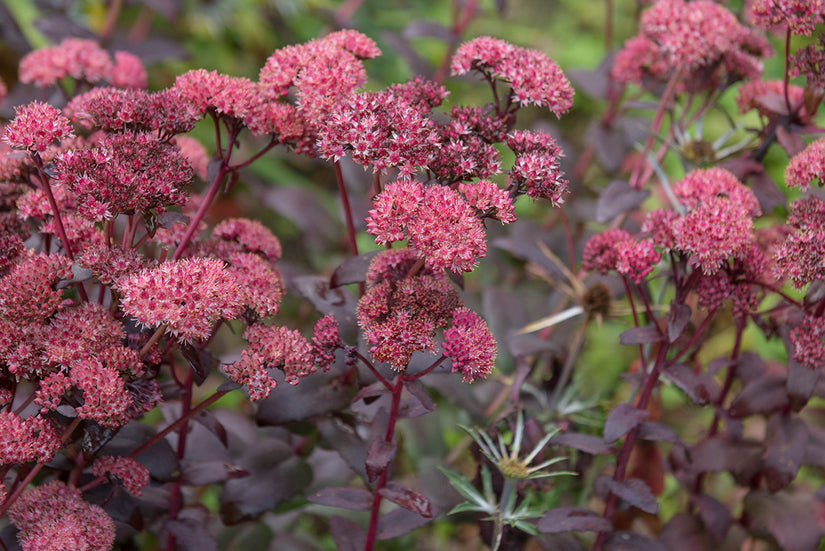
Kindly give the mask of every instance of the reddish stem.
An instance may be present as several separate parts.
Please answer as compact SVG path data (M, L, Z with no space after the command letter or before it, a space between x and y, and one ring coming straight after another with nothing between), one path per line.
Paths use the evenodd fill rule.
M339 191L341 195L347 229L347 237L349 246L354 256L359 256L358 248L356 240L355 229L354 223L347 191L340 166L340 163L337 159L333 164Z
M183 460L185 453L185 449L188 431L188 426L189 414L191 410L192 392L194 377L194 370L189 367L183 389L182 395L181 418L185 420L180 424L180 429L178 434L177 451L177 457L179 464ZM171 493L169 500L169 520L175 520L182 504L181 480L179 475L172 484ZM176 538L171 532L167 536L166 547L168 551L174 551Z

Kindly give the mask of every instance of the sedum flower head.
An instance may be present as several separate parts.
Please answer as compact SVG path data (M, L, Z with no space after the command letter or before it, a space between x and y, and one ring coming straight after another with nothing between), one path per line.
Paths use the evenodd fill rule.
M612 270L616 269L619 259L619 255L615 245L619 243L631 240L630 234L623 230L615 228L609 229L602 233L594 235L585 243L582 254L583 260L583 268L586 270L595 270L602 274L605 274Z
M475 312L463 307L453 311L451 326L443 331L444 341L442 345L445 356L451 358L453 372L460 372L465 382L471 382L488 377L494 366L497 353L497 349L495 339L484 321Z
M790 161L785 170L785 181L788 186L804 190L808 189L812 181L817 180L820 187L825 186L825 138L820 138L810 144L802 151L793 157Z
M458 189L464 196L468 203L483 217L489 217L506 224L517 220L512 200L508 192L499 188L495 183L488 180L479 180L472 183L460 183Z
M60 111L50 104L34 101L25 106L15 107L16 117L5 127L4 141L13 148L43 152L55 143L74 135L69 121Z
M183 341L195 341L208 338L216 321L223 319L234 319L240 314L243 304L236 280L226 268L224 262L217 259L191 258L175 261L168 261L155 268L151 268L122 279L119 284L119 290L122 296L121 302L123 310L144 326L166 325L166 331Z
M788 236L778 249L776 255L776 268L778 273L790 279L796 288L800 288L813 281L825 277L825 201L814 196L810 196L792 203L788 224L796 230Z
M134 89L141 89L146 88L148 76L146 70L141 61L137 56L131 53L123 51L118 51L114 53L114 63L109 80L111 85L119 88Z
M21 59L19 70L20 81L24 83L33 83L42 87L48 86L65 77L84 80L90 83L96 83L111 78L114 64L108 53L92 40L72 38L67 38L57 45L36 50L28 54Z
M825 0L754 0L750 7L750 14L754 22L758 25L769 30L778 26L787 26L791 33L801 35L810 36L818 23L825 21Z
M121 481L129 493L136 496L141 496L143 488L149 485L150 479L150 473L148 469L133 458L122 456L112 456L106 455L100 457L95 460L91 467L92 473L96 476L102 476L109 475Z
M61 551L69 549L81 551L109 551L114 543L115 533L115 524L102 508L84 501L79 490L68 486L59 481L52 481L24 491L8 511L9 518L19 530L18 537L23 551Z
M62 447L59 434L46 418L35 415L24 419L11 411L5 410L0 413L0 465L34 462L47 462L51 460L58 449Z
M681 180L673 185L674 193L681 203L690 209L696 208L703 203L716 198L726 199L741 206L750 216L757 216L762 213L758 202L752 191L744 185L729 171L719 168L693 170Z
M531 197L535 199L543 197L549 200L555 205L563 204L563 196L567 188L567 181L560 167L560 158L564 156L561 150L551 136L543 132L535 131L517 131L507 137L507 143L516 155L511 174L513 181L518 184L521 191L525 192Z
M419 251L425 259L426 265L434 269L446 268L456 272L471 271L478 260L486 254L486 242L483 226L470 204L457 192L448 187L439 185L427 186L417 181L404 179L389 184L376 199L367 219L367 232L376 237L376 243L385 244L407 238L409 247Z
M76 408L79 418L91 420L110 428L117 428L127 423L131 418L129 414L132 408L132 397L125 387L125 383L116 369L109 365L105 365L95 358L89 358L75 362L71 367L69 376L73 386L82 393L83 404Z
M790 331L790 339L794 347L793 358L803 365L811 369L821 370L825 365L825 343L823 343L823 337L825 337L825 319L808 315L806 315L799 324Z
M275 235L259 221L242 218L229 218L220 223L212 230L212 237L219 239L239 243L246 252L261 254L268 260L273 262L279 259L282 253L281 244Z
M545 107L558 116L569 110L572 105L574 90L557 64L540 51L518 47L501 40L487 36L483 36L462 44L452 58L451 69L453 75L461 75L475 69L485 75L503 80L510 84L514 100L523 105L534 104Z
M661 254L656 251L653 242L649 240L637 241L633 239L619 241L613 245L617 256L616 269L618 273L627 277L638 284L652 271L655 265L661 259Z
M66 257L54 254L49 255L30 252L22 257L7 274L0 279L0 318L19 323L45 320L61 308L63 299L63 289L54 288L60 280L72 278L70 264Z

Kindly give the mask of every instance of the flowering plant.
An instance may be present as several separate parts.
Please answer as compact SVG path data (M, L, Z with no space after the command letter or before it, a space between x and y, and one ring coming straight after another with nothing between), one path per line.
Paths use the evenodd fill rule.
M492 549L520 549L532 540L549 549L739 549L757 542L793 550L814 550L825 534L821 488L825 435L818 412L825 361L822 234L825 203L810 187L825 182L825 140L803 141L818 132L825 41L792 48L792 38L810 36L825 19L825 2L755 0L738 12L708 0L655 0L641 12L638 30L600 70L576 73L575 84L606 104L581 151L521 117L527 109L562 119L573 107L574 85L546 53L487 36L458 40L477 13L471 1L458 10L440 69L371 91L366 70L383 49L360 30L344 29L274 50L262 63L256 80L201 68L186 70L153 91L142 59L129 52L103 49L119 18L120 3L112 2L99 41L73 38L22 55L15 87L0 87L9 112L0 147L0 548L4 550L243 547L371 549L433 523L469 523ZM311 191L285 187L260 166L280 161L330 177ZM284 238L271 218L240 198L250 196L302 224L306 239ZM784 80L762 80L763 63L773 55L769 34L784 36ZM484 105L465 105L447 87L447 76L488 92ZM618 327L621 349L592 362L600 350L616 348L600 335ZM768 152L784 151L782 184L777 186ZM340 224L324 209L325 195L343 210ZM722 117L732 127L711 140L704 137ZM587 391L588 379L609 379L611 388ZM223 398L237 397L233 409L212 407ZM416 448L444 451L434 458Z

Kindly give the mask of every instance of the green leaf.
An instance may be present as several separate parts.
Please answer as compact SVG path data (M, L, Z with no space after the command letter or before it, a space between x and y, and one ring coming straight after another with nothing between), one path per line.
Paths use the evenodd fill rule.
M491 505L472 485L465 477L441 467L437 468L447 477L451 485L466 499L476 506L481 507L484 512L490 512L495 510L495 505Z

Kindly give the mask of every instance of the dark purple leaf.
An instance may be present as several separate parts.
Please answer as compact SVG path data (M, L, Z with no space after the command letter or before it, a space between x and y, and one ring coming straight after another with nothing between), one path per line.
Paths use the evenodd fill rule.
M756 442L734 438L728 435L721 435L702 440L690 449L690 455L691 461L689 467L693 473L730 471L739 480L750 480L760 472L761 463L762 446Z
M656 325L649 325L648 326L636 327L627 330L621 333L619 339L621 344L626 345L633 345L646 344L663 341L664 340L664 336Z
M764 359L758 354L753 352L743 352L735 363L737 377L745 383L749 383L762 377L767 371L767 366ZM730 359L726 357L721 357L712 360L711 364L720 365L726 368L730 363Z
M603 430L603 437L606 442L610 443L614 442L648 419L650 415L648 411L639 409L628 403L624 402L619 404L608 413Z
M382 382L378 381L360 389L352 400L352 404L360 400L364 400L368 404L378 397L390 394L391 392Z
M431 519L420 515L407 509L399 508L388 513L380 517L377 528L376 539L381 540L393 539L408 533L429 523Z
M390 481L385 488L382 488L379 492L383 497L399 505L404 508L417 514L425 518L433 518L433 507L428 498L421 494L405 487L400 484Z
M514 404L519 404L520 398L520 394L522 386L533 369L525 357L520 355L515 357L515 372L513 376L513 381L510 388L510 401Z
M762 212L771 212L775 207L780 205L785 206L788 201L774 180L763 170L754 174L749 178L750 186L759 203Z
M588 509L581 507L575 507L569 506L551 509L544 514L542 518L538 521L537 527L541 532L548 533L556 533L572 531L592 531L596 532L612 530L612 525L607 519Z
M587 142L594 145L597 162L610 173L615 173L620 169L628 153L632 151L635 144L643 138L648 124L637 119L626 117L617 117L611 121L610 126L605 126L602 121L595 120L587 130L586 137Z
M684 446L684 443L675 431L668 426L657 422L645 421L639 425L639 429L637 433L638 438L649 441L660 441L669 443L680 446Z
M238 466L222 461L203 461L189 464L185 467L181 475L181 479L184 484L192 486L198 486L222 482L229 479L236 478L240 478L249 475L248 471Z
M310 502L327 506L353 510L367 511L371 509L373 497L371 493L366 490L360 488L344 487L338 487L334 488L324 488L311 495L307 498Z
M314 424L326 441L328 441L334 451L339 454L349 467L366 481L367 477L365 464L366 458L366 445L364 441L351 426L336 418L320 418Z
M788 110L785 100L784 95L776 92L767 92L754 99L756 103L763 108L780 115L788 115Z
M277 213L293 222L301 231L307 247L316 248L323 243L329 243L341 239L340 222L334 219L320 201L318 191L296 186L281 186L261 185L256 190L256 196L260 197L263 203Z
M211 432L220 440L224 447L228 447L228 439L226 429L213 413L208 410L204 410L192 417L193 420L206 428Z
M763 458L763 474L768 490L775 492L789 485L795 478L804 460L805 452L808 441L808 431L805 422L798 417L792 417L786 414L774 413L768 421L765 443L765 452Z
M338 551L363 551L366 544L366 533L358 524L350 520L336 516L330 517L329 526L331 535Z
M85 27L80 25L73 19L64 14L58 13L53 13L38 19L35 23L36 28L52 42L56 44L66 38L82 38L96 40L94 33Z
M297 421L303 421L326 413L343 409L349 405L355 392L354 386L341 384L340 375L343 367L336 364L327 372L317 372L303 379L296 386L285 383L283 371L276 370L270 375L279 383L269 397L259 402L256 420L259 425L281 425Z
M825 299L825 282L819 279L818 279L811 282L808 286L805 293L804 300L805 306L811 306Z
M302 296L311 302L318 312L323 315L332 314L338 322L342 338L351 342L355 342L357 333L357 322L355 312L358 300L349 290L342 288L330 289L328 279L318 275L306 275L293 278L291 282Z
M245 469L251 474L247 477L229 480L225 483L221 497L221 516L225 524L232 525L248 520L253 520L265 512L273 510L277 505L303 492L312 480L312 472L306 461L294 454L288 444L273 438L265 438L236 459L238 465Z
M710 394L707 387L704 378L697 374L689 367L683 364L675 364L663 371L663 375L669 379L673 384L681 390L695 403L702 405L709 403L710 399Z
M208 350L196 348L190 344L181 344L180 350L184 358L193 370L195 382L198 386L203 383L213 368L217 365L217 361Z
M445 273L448 277L460 290L464 290L465 280L464 282L464 277L463 273L456 272L445 268Z
M804 464L825 468L825 429L817 426L808 426L808 440L806 444L806 448L804 460Z
M125 50L139 57L145 66L171 60L182 60L191 56L184 46L174 39L161 36L149 36L136 43L130 36L128 32L116 32L113 38L110 49L115 50ZM164 2L164 0L154 0L158 2Z
M713 546L709 538L709 534L706 532L700 519L692 515L685 513L680 513L673 516L664 527L658 537L658 541L671 551L706 551L710 549L718 548L718 544Z
M634 532L624 531L617 531L609 533L602 548L606 551L667 551L665 547L660 543L645 536Z
M562 433L552 438L550 442L553 445L566 446L583 451L592 455L598 455L612 452L613 448L600 437L578 433Z
M744 500L743 521L750 531L759 537L769 537L777 542L783 551L816 551L819 543L825 532L822 525L823 513L822 503L818 501L810 494L796 494L778 493L774 494L760 490L753 490L746 495Z
M406 418L411 418L426 414L435 410L435 404L429 396L419 380L405 382L405 389L407 390L402 399L399 410L399 417Z
M798 362L789 354L787 365L787 374L786 387L791 406L794 411L799 411L807 404L814 392L817 384L820 378L820 370L807 367Z
M244 386L230 379L226 379L217 387L216 392L228 392L240 389Z
M758 413L770 412L786 408L789 404L785 375L780 373L769 373L745 385L741 392L735 397L730 406L729 413L732 417L743 418Z
M366 274L369 264L376 255L382 251L378 250L364 253L354 257L350 257L337 267L330 278L329 287L332 289L348 284L366 282Z
M606 223L619 215L635 209L650 195L649 191L645 190L639 190L632 188L625 180L614 180L601 192L596 204L596 221L599 223Z
M440 39L449 43L459 38L449 29L443 25L434 21L417 20L409 23L403 28L402 33L404 37L409 38L431 37Z
M388 467L395 457L396 449L396 442L387 442L382 435L372 441L367 451L366 460L366 471L370 481L376 480Z
M776 131L777 140L789 157L793 157L805 149L806 145L799 132L792 132L787 130L784 126L778 125Z
M691 496L692 503L696 506L705 528L713 539L714 543L721 544L724 540L732 522L732 516L728 507L711 496L701 494Z
M691 309L688 305L678 304L672 300L668 320L667 330L668 338L668 342L673 343L680 337L690 320L691 313Z
M180 511L177 519L167 521L165 527L174 536L179 547L185 551L217 551L218 547L217 543L209 530L209 513L199 508L187 508Z
M162 439L135 458L149 470L153 479L165 482L176 479L180 470L177 454L166 439ZM155 435L157 429L142 423L132 422L118 430L117 434L102 448L103 455L128 455Z
M606 498L609 493L613 493L625 501L629 504L649 513L654 514L658 513L658 503L656 498L650 488L644 480L636 478L632 478L622 481L618 481L607 475L597 477L594 487L597 494Z

